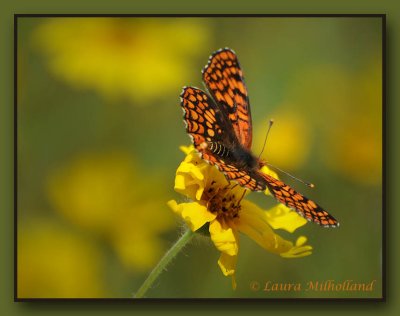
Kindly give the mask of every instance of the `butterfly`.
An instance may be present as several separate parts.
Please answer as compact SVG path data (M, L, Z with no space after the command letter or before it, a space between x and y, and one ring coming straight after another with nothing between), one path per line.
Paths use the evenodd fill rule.
M184 120L187 132L191 138L196 149L203 159L223 172L228 181L233 180L243 187L253 191L264 191L268 189L275 198L281 203L292 209L309 221L328 227L339 227L338 221L321 207L279 180L259 170L266 164L251 153L252 135L252 123L249 99L242 71L235 52L229 48L223 48L213 53L210 57L208 63L202 71L202 79L209 93L195 87L184 87L181 96L181 106L184 111Z

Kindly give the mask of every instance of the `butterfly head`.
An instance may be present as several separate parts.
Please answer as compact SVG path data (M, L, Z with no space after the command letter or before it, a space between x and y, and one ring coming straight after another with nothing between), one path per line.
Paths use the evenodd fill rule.
M263 159L258 159L258 163L259 169L260 169L265 166L268 165L267 161Z

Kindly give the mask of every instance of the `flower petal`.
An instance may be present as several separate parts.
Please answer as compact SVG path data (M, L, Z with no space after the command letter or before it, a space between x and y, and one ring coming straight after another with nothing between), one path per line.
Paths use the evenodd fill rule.
M210 223L209 229L211 238L217 249L223 253L232 256L236 256L238 252L238 237L237 232L230 227L222 220L222 224L219 220L215 220Z
M225 276L229 276L234 275L236 269L237 257L236 255L232 256L229 255L222 252L218 261L218 265L220 266L221 270Z
M204 191L204 188L203 181L200 180L196 181L193 177L188 174L182 173L176 175L175 180L175 185L174 187L175 191L184 195L193 200L200 200L200 199Z
M212 213L207 210L206 206L196 202L184 203L177 204L176 200L171 200L167 202L167 203L170 208L176 213L182 217L188 225L192 231L195 231L201 227L206 223L211 221L215 219L216 215Z
M279 254L283 257L288 258L298 258L306 256L312 254L312 246L308 245L303 245L307 242L307 238L304 236L300 236L297 240L294 247L292 247L289 251Z
M264 166L259 170L263 173L271 176L275 178L275 179L279 179L277 174L266 166ZM272 195L268 189L268 188L263 192L267 195Z
M297 246L301 246L305 244L307 241L307 237L303 236L300 236L296 241L295 245Z
M215 183L216 186L221 188L225 187L229 183L223 173L218 170L215 166L211 166L210 164L210 168L207 171L207 184L208 188L210 186L212 182Z
M260 170L260 171L273 177L276 179L280 179L279 178L276 172L275 172L266 166L263 166Z
M283 229L291 233L292 233L298 228L306 224L307 220L302 217L294 211L282 204L279 204L265 212L267 222L275 229Z
M183 145L179 147L180 150L187 155L193 151L195 150L193 145L185 146Z
M176 172L175 183L175 191L184 195L194 200L200 200L204 190L205 185L205 181L204 172L205 163L201 164L204 166L199 167L198 165L184 161L179 165L179 166Z
M237 255L231 256L227 254L223 253L221 253L221 255L218 261L218 264L222 272L225 276L231 276L232 278L232 285L233 289L236 289L236 283L235 274L237 259Z
M243 232L255 241L262 247L267 250L274 253L283 253L289 251L293 246L292 242L286 240L274 233L263 215L263 211L254 204L248 201L242 201L242 209L240 213L238 218L235 220L235 224L239 231Z

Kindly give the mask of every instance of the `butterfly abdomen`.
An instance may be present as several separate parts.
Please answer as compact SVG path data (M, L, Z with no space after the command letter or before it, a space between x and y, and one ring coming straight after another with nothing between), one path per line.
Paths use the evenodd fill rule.
M207 143L208 147L208 150L215 155L221 158L226 158L230 157L230 150L224 145L218 142L209 142Z
M230 146L227 144L222 144L218 142L207 142L207 148L209 152L218 157L225 160L225 161L234 163L235 165L240 166L245 169L252 169L258 166L257 159L248 151L244 148L236 146Z

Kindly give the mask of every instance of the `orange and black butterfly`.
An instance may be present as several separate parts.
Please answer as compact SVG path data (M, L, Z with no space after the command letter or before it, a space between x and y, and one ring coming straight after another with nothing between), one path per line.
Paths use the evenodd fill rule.
M267 189L274 195L277 200L295 211L308 220L327 227L340 226L336 219L314 202L308 199L281 181L261 172L261 168L265 163L254 156L251 151L252 137L252 126L249 99L242 72L235 52L227 47L217 51L210 56L208 63L202 71L203 80L208 90L209 94L195 87L184 87L181 96L181 105L184 111L184 120L187 132L191 137L195 147L203 159L223 172L228 180L234 180L242 186L253 191L263 191Z

